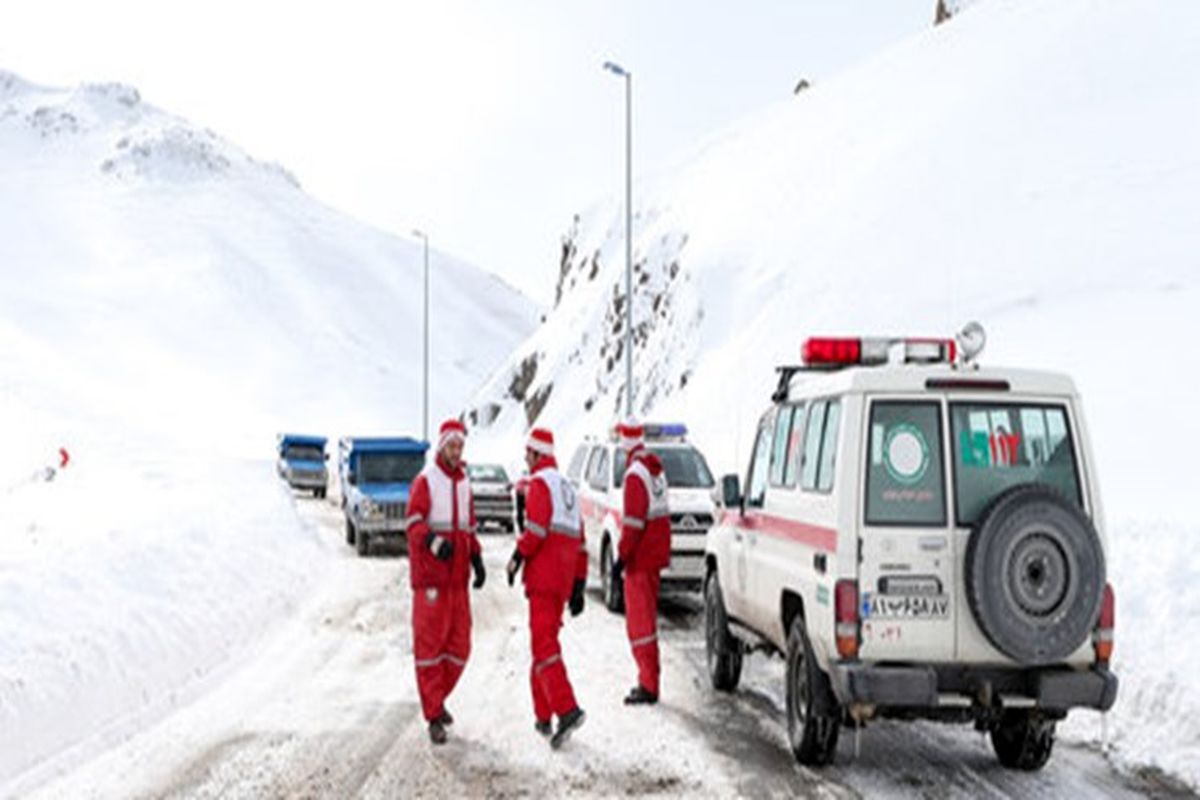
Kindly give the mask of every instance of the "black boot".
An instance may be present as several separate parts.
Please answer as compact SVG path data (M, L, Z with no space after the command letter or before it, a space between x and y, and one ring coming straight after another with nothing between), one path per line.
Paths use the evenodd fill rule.
M625 705L641 705L646 704L651 705L657 703L658 699L657 695L639 685L634 687L624 699Z
M553 749L558 749L567 742L573 732L582 725L585 720L586 716L583 710L577 707L560 717L557 730L550 740L550 744Z
M549 737L553 734L552 724L550 720L542 721L540 720L535 722L535 730L544 737Z
M429 724L429 735L433 744L440 745L447 743L447 733L445 727L440 719L434 719Z
M447 709L443 709L442 713L438 720L444 727L451 727L454 723L454 718Z

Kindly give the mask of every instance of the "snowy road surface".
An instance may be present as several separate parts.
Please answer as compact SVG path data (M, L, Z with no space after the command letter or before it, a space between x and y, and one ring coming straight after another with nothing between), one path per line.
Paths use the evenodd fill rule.
M435 750L429 743L416 696L411 658L407 561L399 558L358 559L343 543L340 513L334 504L297 498L305 514L320 525L329 560L327 578L304 612L265 642L224 684L162 722L40 789L38 796L69 798L365 797L466 796L512 797L654 795L857 797L1187 797L1187 790L1157 774L1122 775L1096 751L1060 743L1046 770L1029 776L1000 769L985 740L965 727L882 723L864 730L857 759L851 734L843 737L835 766L819 773L796 766L785 746L780 659L751 658L737 694L721 696L707 688L699 602L663 602L664 699L657 708L626 709L620 702L634 675L621 619L604 611L592 594L584 616L566 623L563 634L565 657L588 722L562 751L555 754L533 730L527 684L528 644L523 596L503 582L502 566L512 546L510 535L484 536L489 582L474 598L474 649L467 671L448 705L457 717L449 745Z

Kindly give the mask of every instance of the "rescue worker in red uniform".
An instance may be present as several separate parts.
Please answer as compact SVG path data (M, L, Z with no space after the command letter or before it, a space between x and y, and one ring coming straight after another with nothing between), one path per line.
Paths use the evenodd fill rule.
M447 741L447 728L454 720L444 703L459 680L470 653L472 621L467 583L473 569L475 589L483 587L486 577L476 527L472 496L462 457L467 432L461 422L452 418L441 425L436 458L412 482L406 520L412 599L412 636L417 686L432 743L441 745Z
M626 423L617 427L621 443L627 454L624 478L622 531L618 547L618 560L614 566L614 579L620 581L623 573L627 632L638 673L638 683L623 700L628 705L657 703L659 695L660 664L657 636L657 614L661 571L669 564L671 548L671 531L666 480L660 460L644 447L644 428L634 423Z
M507 567L508 582L511 587L523 563L525 592L529 603L532 658L531 681L536 731L550 738L551 748L558 749L585 720L585 713L578 705L563 662L558 638L564 605L569 607L573 617L583 612L587 564L582 517L574 487L557 469L551 431L539 428L531 431L526 444L526 460L530 470L523 531ZM552 731L552 716L558 717L558 728Z

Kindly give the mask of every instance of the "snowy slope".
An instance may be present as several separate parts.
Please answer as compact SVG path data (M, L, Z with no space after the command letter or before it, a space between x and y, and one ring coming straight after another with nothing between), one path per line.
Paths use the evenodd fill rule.
M285 170L256 161L216 135L145 104L134 89L111 84L47 90L0 71L0 796L6 779L71 745L93 750L185 700L294 607L327 557L275 478L271 461L276 431L420 434L421 247L349 220L305 195ZM432 418L459 411L473 389L533 326L537 310L518 292L473 266L436 251L433 255ZM65 445L72 459L52 483L38 479Z
M978 318L990 332L986 363L1060 369L1073 375L1085 396L1108 513L1118 605L1117 667L1126 683L1108 729L1121 760L1162 765L1200 786L1200 679L1193 668L1200 636L1200 593L1192 483L1200 417L1189 411L1199 387L1200 284L1200 6L1190 2L1000 0L984 3L702 144L679 168L638 184L635 217L635 383L639 415L686 420L720 472L741 469L755 421L768 402L775 364L797 362L802 338L816 333L947 335ZM554 427L567 444L612 423L624 384L621 350L623 294L623 209L614 201L577 218L564 239L559 301L547 321L475 397L474 418L495 452L514 453L531 417ZM1096 735L1085 714L1073 735Z

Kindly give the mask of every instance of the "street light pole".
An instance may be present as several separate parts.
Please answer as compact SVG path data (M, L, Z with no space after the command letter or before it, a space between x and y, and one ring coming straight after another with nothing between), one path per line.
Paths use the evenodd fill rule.
M633 353L632 348L633 304L632 281L632 94L632 73L611 61L604 64L604 69L624 79L625 83L626 136L625 191L625 250L626 272L626 313L624 346L626 357L626 419L633 419Z
M423 394L422 417L422 436L424 441L429 441L429 306L430 302L429 281L429 245L428 236L420 230L414 230L413 235L421 239L424 247L424 288L423 339Z

